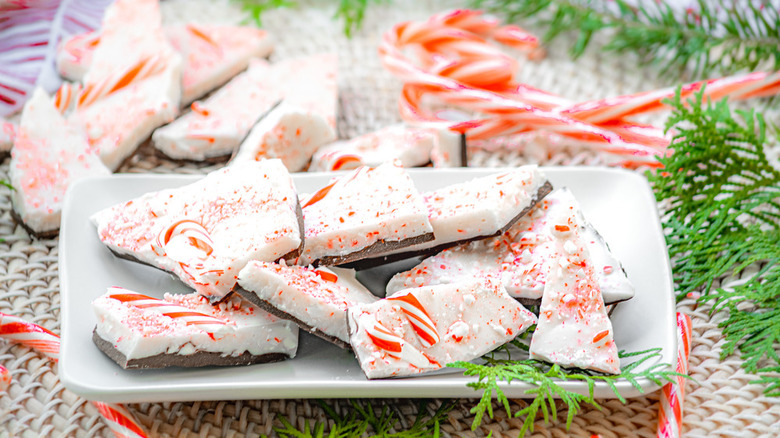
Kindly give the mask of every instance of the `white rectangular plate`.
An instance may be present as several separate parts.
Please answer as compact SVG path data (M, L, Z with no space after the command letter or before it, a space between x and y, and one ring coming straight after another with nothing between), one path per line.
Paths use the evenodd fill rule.
M451 369L434 375L369 381L364 376L352 353L302 332L298 355L293 359L277 363L225 368L212 367L191 369L177 368L158 370L123 370L101 352L90 340L96 321L90 301L105 293L107 286L120 286L155 296L168 292L186 293L189 289L169 275L155 269L115 257L100 242L89 217L99 210L152 191L186 185L199 176L148 175L118 175L82 180L72 186L66 198L60 234L59 263L62 304L62 346L59 370L61 381L71 391L87 398L113 402L138 402L239 399L379 397L477 397L481 394L466 386L474 379L464 377L461 370ZM616 342L620 350L637 351L660 347L662 351L661 361L668 364L676 363L676 346L673 293L669 261L654 198L647 182L641 175L623 170L579 167L543 168L556 188L568 186L582 205L586 218L599 230L623 265L636 288L636 298L618 305L612 317ZM426 191L492 173L498 169L412 169L411 174L419 190ZM325 185L331 174L294 174L298 191L310 193ZM522 398L530 385L514 382L503 386L504 393L511 398ZM616 385L624 398L642 394L625 381ZM588 393L584 382L565 382L561 385L570 390ZM605 385L596 385L596 398L610 398L615 396ZM639 380L644 393L656 390L657 386L650 381Z

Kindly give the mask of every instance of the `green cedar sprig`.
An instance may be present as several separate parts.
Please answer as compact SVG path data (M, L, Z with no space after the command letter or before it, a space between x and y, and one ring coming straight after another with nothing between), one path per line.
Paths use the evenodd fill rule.
M340 415L332 406L321 400L316 401L334 423L326 435L324 423L316 421L312 422L306 421L303 430L297 428L286 418L280 415L279 419L282 423L283 427L275 427L274 431L282 438L343 438L359 436L390 438L415 438L436 437L440 436L440 425L455 405L454 401L444 402L430 415L427 407L430 401L425 399L421 400L418 406L418 413L413 424L406 430L391 432L399 423L396 413L388 406L384 404L379 406L371 400L362 400L350 399L350 409Z
M470 411L475 415L472 425L472 430L479 426L485 414L493 418L492 400L494 396L510 416L525 417L519 436L533 431L533 424L540 410L546 423L557 420L556 398L561 400L567 405L567 414L566 427L569 428L574 417L579 411L583 403L601 409L594 397L594 390L596 382L604 382L622 403L627 402L615 385L620 381L627 381L641 392L640 379L647 379L659 385L669 382L674 382L676 377L683 375L669 369L669 364L663 363L652 364L643 370L636 370L643 364L661 356L660 348L631 353L620 352L620 358L637 357L638 359L622 368L621 373L617 375L607 375L581 370L571 370L530 359L525 360L497 359L493 355L485 357L486 363L478 364L467 362L456 362L447 366L465 369L464 375L477 377L477 381L467 385L478 391L482 391L482 395L478 403ZM526 407L513 413L508 399L500 386L514 381L527 383L535 386L525 391L532 399ZM559 383L573 380L582 381L587 384L589 394L585 395L564 389Z
M546 28L544 39L549 41L572 30L578 34L569 52L575 58L581 56L590 44L594 34L609 31L608 41L603 50L622 53L639 53L642 64L651 64L660 67L661 72L677 78L684 69L690 69L694 77L733 73L744 70L754 70L760 67L775 70L780 69L780 13L775 6L754 0L735 2L728 0L698 0L693 8L676 12L667 1L641 1L637 7L624 0L605 1L581 0L472 0L473 6L498 14L512 22L533 17L537 23Z
M684 102L679 95L667 103L674 109L667 123L667 130L674 130L672 145L675 153L659 159L664 167L661 171L649 172L648 178L654 188L657 200L665 208L664 221L667 233L666 238L679 300L692 292L702 291L703 296L698 300L713 303L713 312L724 308L730 315L721 324L726 340L722 353L724 357L738 350L743 360L743 368L760 376L757 381L766 385L765 394L780 397L780 360L776 347L780 342L780 161L767 157L767 127L762 115L753 111L731 111L726 101L705 104L702 92ZM716 290L712 290L713 283L727 275L744 278L735 282L729 281Z
M365 13L370 3L379 3L386 0L339 0L336 12L334 18L342 19L344 23L343 32L348 36L352 36L354 32L361 28ZM295 0L233 0L240 4L243 10L249 13L251 17L259 27L262 23L262 15L270 10L283 7L297 7L299 3Z

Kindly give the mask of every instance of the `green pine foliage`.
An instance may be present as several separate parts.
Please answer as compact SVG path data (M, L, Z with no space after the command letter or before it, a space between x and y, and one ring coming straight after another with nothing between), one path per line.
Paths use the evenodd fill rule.
M352 36L354 32L360 29L362 25L365 13L370 3L379 3L385 0L339 0L334 19L335 18L343 20L344 25L343 29L346 36ZM249 13L251 18L258 26L262 26L262 16L264 13L277 8L298 6L297 0L233 0L239 3L243 10Z
M666 1L647 0L638 2L639 8L624 0L472 0L472 6L498 14L510 21L528 23L531 17L545 29L544 40L549 41L573 31L577 34L570 52L575 59L582 55L596 33L608 32L608 41L603 49L611 52L640 54L641 63L659 66L663 73L678 77L681 71L690 69L695 77L732 73L761 67L775 70L780 69L780 13L776 6L761 1L697 0L693 8L675 12Z
M661 348L631 353L620 352L620 358L637 357L633 362L622 367L620 375L607 375L584 370L566 369L531 359L522 360L496 359L493 355L485 357L486 363L456 362L447 366L465 369L464 375L476 377L477 381L468 385L482 393L478 403L470 411L475 415L471 429L478 427L486 414L493 419L492 398L496 398L510 416L525 418L520 433L520 437L533 430L533 425L540 411L545 423L557 420L556 398L562 400L567 407L566 428L570 426L575 415L580 411L582 403L601 408L594 396L594 389L597 382L604 382L620 401L626 403L625 399L620 393L615 384L621 381L627 381L641 392L639 379L647 379L659 385L669 382L674 382L675 378L682 375L669 369L669 365L665 363L651 364L644 369L638 370L642 365L660 357ZM500 387L511 382L522 382L534 386L524 392L528 395L527 406L513 413L508 398ZM581 381L587 384L589 394L585 395L564 389L560 384L567 381Z
M739 351L747 371L759 374L759 382L766 384L766 395L780 396L780 359L777 348L780 343L780 162L771 162L766 153L767 127L762 115L753 111L732 111L726 102L704 103L701 93L684 102L678 94L670 103L674 110L666 125L675 132L672 144L674 153L660 159L665 169L647 174L660 204L665 207L664 220L670 257L679 300L691 292L702 291L701 301L713 303L713 310L726 309L730 316L721 324L726 340L723 356ZM713 282L727 275L744 276L742 281L712 290ZM760 266L754 274L745 270L750 266Z
M327 432L325 423L306 421L302 431L291 423L286 417L278 417L283 426L273 428L280 438L342 438L362 436L380 438L423 438L440 436L440 425L455 405L455 402L445 402L438 406L433 412L429 414L428 407L431 401L421 400L418 406L418 413L413 424L404 430L394 431L399 425L400 420L396 416L396 412L386 405L377 403L370 400L354 400L350 401L350 407L343 413L338 412L324 401L317 401L333 424Z

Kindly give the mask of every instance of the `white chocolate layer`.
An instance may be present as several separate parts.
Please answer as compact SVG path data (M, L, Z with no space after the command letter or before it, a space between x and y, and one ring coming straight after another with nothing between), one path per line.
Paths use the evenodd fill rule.
M313 155L309 171L332 171L353 169L364 165L372 167L398 159L404 167L422 166L430 161L430 154L437 134L431 129L415 127L403 124L395 124L381 129L352 139L348 141L339 141L322 147Z
M148 264L173 273L198 292L214 301L223 297L231 290L241 269L251 260L273 261L299 248L301 243L297 198L290 175L279 160L267 160L262 162L249 162L215 171L195 183L179 188L154 192L98 212L92 218L101 241L117 253L130 256Z
M418 266L394 276L387 285L388 296L407 287L415 287L459 281L477 277L495 278L502 283L513 297L535 300L541 299L546 277L545 265L550 247L543 245L553 239L547 226L551 214L574 205L579 222L583 225L576 231L581 234L595 267L595 274L607 304L633 298L634 289L618 261L592 226L585 221L576 201L567 189L560 189L547 196L528 214L522 218L507 232L497 237L465 244L445 250L424 260Z
M195 102L191 105L192 110L171 123L156 130L153 135L154 146L166 155L174 159L197 160L229 155L236 149L255 123L281 99L280 94L273 86L270 64L263 60L254 59L246 72L240 74L205 100Z
M289 171L294 172L302 170L306 165L315 151L322 145L332 141L335 137L335 133L332 127L320 116L302 108L294 105L285 100L265 116L254 126L241 144L231 164L273 158L281 159Z
M370 303L379 299L354 279L354 275L339 274L326 268L315 268L299 266L285 266L280 264L252 261L239 274L238 283L241 287L257 295L259 299L267 302L279 310L288 314L328 336L335 337L345 342L349 342L346 314L348 308L359 304Z
M612 325L605 308L597 278L583 236L576 231L582 226L578 219L576 207L573 203L567 208L559 209L551 216L547 225L553 238L544 245L549 247L548 256L550 260L545 266L547 272L537 328L533 335L530 347L531 358L548 361L566 367L575 367L613 374L620 373L618 353L613 337Z
M279 319L245 301L235 298L215 306L210 305L206 299L196 294L181 295L165 294L163 300L152 300L152 307L140 308L110 297L108 293L122 293L121 288L111 288L109 292L93 301L92 306L97 318L96 332L100 337L109 342L129 360L145 358L162 354L190 355L199 352L210 352L219 353L223 356L236 356L244 354L260 355L272 353L283 353L293 358L296 354L299 330L292 322ZM187 324L187 319L168 316L160 309L178 308L196 312L215 318L225 324L224 328L217 330L195 324Z
M384 299L372 304L362 305L350 308L348 314L350 341L363 371L369 379L411 375L439 369L452 362L472 360L504 344L523 332L537 320L535 316L507 294L503 287L496 283L468 282L408 289L389 299Z
M409 176L397 161L383 164L375 168L362 167L335 179L330 184L311 196L303 205L305 232L305 243L302 264L308 264L326 256L341 256L359 251L381 240L396 242L430 233L432 229L422 199Z
M85 177L97 175L106 175L110 173L93 149L88 144L86 135L80 126L67 122L55 107L51 98L41 89L37 88L25 105L21 119L21 124L15 140L9 172L10 183L15 188L11 194L14 209L22 219L27 227L38 233L43 233L57 230L60 225L60 218L65 194L69 185L75 181Z

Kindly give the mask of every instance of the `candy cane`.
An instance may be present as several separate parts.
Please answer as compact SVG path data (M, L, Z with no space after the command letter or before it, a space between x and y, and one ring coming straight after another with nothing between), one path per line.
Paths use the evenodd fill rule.
M435 325L425 308L413 294L410 293L399 296L388 298L388 301L392 301L398 304L412 326L420 338L424 347L429 347L439 342L440 337Z
M117 72L98 82L86 84L79 96L77 104L79 108L88 106L108 95L139 81L143 80L160 73L164 70L167 64L163 58L155 55L140 60L135 64L122 71Z
M57 109L61 114L65 114L81 91L81 85L66 82L56 91L54 102Z
M129 306L141 309L153 309L163 315L183 322L187 325L193 325L209 333L221 333L235 329L224 321L197 311L162 300L154 298L132 291L118 287L110 287L107 292L107 297L118 301Z
M182 219L161 230L156 239L156 245L152 248L155 253L160 256L165 255L165 247L169 244L172 239L180 237L184 238L190 246L199 250L206 256L210 256L213 252L213 247L214 243L205 227L198 222L188 219Z
M667 383L662 389L662 396L660 402L657 434L658 438L678 438L682 436L683 405L686 379L682 377L675 377L675 383ZM681 313L677 313L677 330L678 350L676 371L681 374L687 375L692 335L692 324L689 316Z
M59 358L59 351L60 343L59 336L39 325L28 322L18 317L0 313L0 336L17 343L33 348L56 362ZM93 401L92 404L96 406L117 438L145 438L146 435L138 424L133 414L121 405Z

